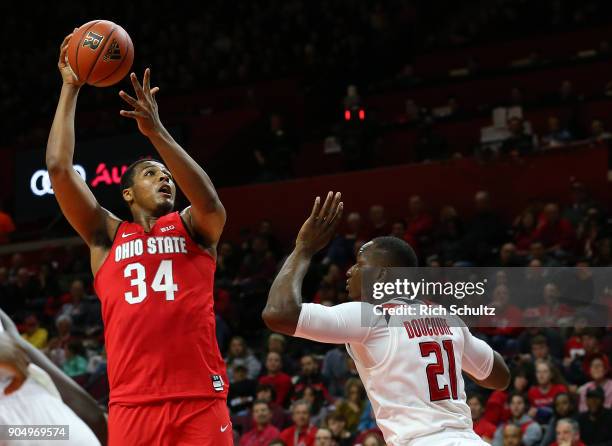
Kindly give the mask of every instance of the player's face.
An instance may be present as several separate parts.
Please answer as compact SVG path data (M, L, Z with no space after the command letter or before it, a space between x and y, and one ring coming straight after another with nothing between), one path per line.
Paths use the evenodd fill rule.
M152 161L147 161L136 166L136 170L134 174L133 185L124 191L124 197L128 202L132 201L145 210L149 211L153 215L164 215L173 210L176 194L176 187L172 176L168 170L163 164Z
M362 246L357 255L357 261L347 272L347 285L346 287L350 300L359 300L362 296L362 270L368 266L370 266L367 253L369 248L373 245L371 241Z

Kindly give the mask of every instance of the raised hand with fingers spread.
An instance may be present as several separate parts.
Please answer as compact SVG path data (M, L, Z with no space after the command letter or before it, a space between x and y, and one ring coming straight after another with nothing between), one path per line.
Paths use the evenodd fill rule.
M130 73L130 77L137 99L131 96L122 90L119 93L120 97L134 109L132 110L120 110L121 116L134 119L137 121L139 129L143 135L148 136L160 131L162 125L159 116L157 103L155 97L156 93L159 91L159 87L150 88L150 82L151 70L146 68L143 78L143 85L140 84L135 73Z

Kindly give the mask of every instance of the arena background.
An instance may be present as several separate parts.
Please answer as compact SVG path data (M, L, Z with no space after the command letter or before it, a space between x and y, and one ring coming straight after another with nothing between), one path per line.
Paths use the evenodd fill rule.
M305 397L311 402L311 423L333 425L337 445L357 444L376 429L353 366L343 349L269 335L259 317L270 284L315 196L337 189L343 193L346 221L330 248L319 256L307 278L305 299L334 305L347 300L343 277L361 243L375 236L393 234L413 244L423 266L612 266L609 175L612 116L612 5L607 1L515 0L469 1L255 1L228 4L220 0L194 4L108 1L102 4L64 1L0 7L4 48L0 55L0 110L3 130L0 139L2 218L0 222L0 305L32 340L104 406L108 399L99 305L92 291L87 251L60 213L45 178L44 149L61 83L56 65L59 43L74 27L95 18L114 20L129 32L135 45L135 73L151 67L163 122L212 177L229 215L219 252L215 294L219 342L231 377L230 403L237 440L253 427L250 404L258 394L258 382L274 386L273 423L280 430L292 425L289 402ZM524 445L547 445L554 420L561 416L552 402L557 393L568 392L575 406L568 415L578 420L585 445L610 444L612 381L609 376L612 333L609 327L588 328L589 313L562 313L568 291L543 279L537 288L546 302L535 309L554 317L569 317L565 328L493 328L476 330L503 353L514 374L510 389L490 394L469 383L469 394L482 395L484 414L474 418L490 436L508 420L508 394L523 391L530 403L529 415L542 432L534 441L523 428ZM136 158L156 154L130 121L120 119L118 89L130 87L126 82L106 89L83 88L78 104L76 163L82 166L88 183L103 205L125 217L117 182L123 167ZM512 295L502 310L517 318L534 308ZM606 411L587 406L587 391L602 387ZM271 373L270 351L281 353L283 374ZM597 302L611 302L612 292L592 297Z

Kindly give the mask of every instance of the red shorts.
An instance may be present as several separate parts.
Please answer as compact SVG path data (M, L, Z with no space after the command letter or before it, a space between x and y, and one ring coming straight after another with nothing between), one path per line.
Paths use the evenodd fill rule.
M192 399L170 400L139 405L128 405L114 404L109 407L108 427L109 433L108 446L135 446L140 445L175 446L233 446L233 431L225 399L217 398L209 399Z

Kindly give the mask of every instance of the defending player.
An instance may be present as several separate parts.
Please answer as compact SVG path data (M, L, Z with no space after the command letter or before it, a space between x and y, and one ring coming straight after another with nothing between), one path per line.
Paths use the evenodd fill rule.
M343 206L339 192L334 196L330 191L323 205L317 196L311 214L302 227L297 237L295 249L286 261L272 285L263 317L266 324L271 329L285 334L328 343L345 343L348 351L354 360L371 402L378 423L388 445L430 446L482 446L487 445L473 432L470 410L467 404L461 370L465 371L479 384L488 388L505 388L510 380L509 372L502 357L482 341L473 336L466 327L451 327L442 334L438 330L411 336L401 323L388 323L383 316L373 316L369 324L362 324L362 311L369 303L357 301L330 307L316 304L302 303L301 292L302 283L313 255L328 244L341 218ZM347 273L347 288L351 299L358 300L362 297L361 282L362 269L369 267L414 267L417 263L416 255L410 246L402 240L391 237L379 237L365 244L359 252L356 263ZM369 315L375 314L366 307Z
M150 88L150 71L146 69L142 86L132 72L131 79L136 95L136 99L121 91L120 95L134 110L120 112L123 117L135 119L142 134L149 138L165 164L149 160L137 161L128 168L121 180L122 195L132 214L133 222L123 222L99 204L86 184L73 168L74 137L74 117L78 93L81 85L66 62L66 52L71 34L62 42L58 64L63 80L62 90L48 141L46 160L54 192L64 215L90 248L91 269L95 277L94 286L102 305L110 389L109 418L109 445L129 445L191 444L223 446L232 444L232 430L226 403L227 389L224 364L217 346L212 296L217 243L224 227L226 214L209 177L171 136L160 122L155 97L158 88ZM173 212L176 191L175 180L191 204L181 212Z

